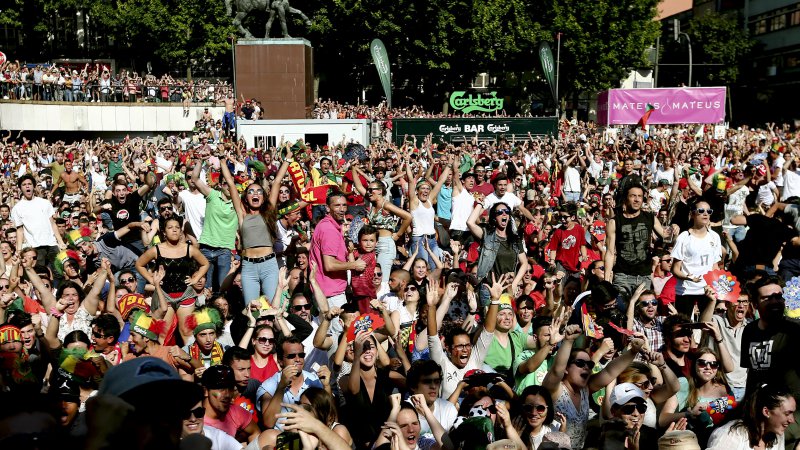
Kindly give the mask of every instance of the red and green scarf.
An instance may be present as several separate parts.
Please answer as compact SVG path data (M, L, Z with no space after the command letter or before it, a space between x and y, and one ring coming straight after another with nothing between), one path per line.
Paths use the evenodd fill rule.
M211 353L211 366L218 365L222 363L223 354L224 352L220 343L215 341L212 348ZM201 351L198 344L196 342L190 346L190 356L198 361L202 361L202 356Z

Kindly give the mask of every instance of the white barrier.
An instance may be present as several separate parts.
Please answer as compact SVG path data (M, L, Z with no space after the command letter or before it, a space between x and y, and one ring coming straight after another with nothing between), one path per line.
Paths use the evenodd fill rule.
M65 103L0 101L0 129L9 130L42 131L84 131L109 132L190 132L203 113L205 106L191 106L188 117L184 116L183 108L180 104L138 103ZM224 112L224 107L209 106L209 111L215 120L221 120Z

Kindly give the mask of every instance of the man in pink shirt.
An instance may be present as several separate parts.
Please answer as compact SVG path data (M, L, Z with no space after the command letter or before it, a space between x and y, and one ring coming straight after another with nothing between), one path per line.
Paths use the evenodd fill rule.
M318 223L313 232L310 250L310 261L317 265L317 280L319 285L328 301L328 305L317 305L322 314L331 307L340 307L347 302L344 292L347 286L347 270L362 272L367 264L360 258L352 262L347 261L347 250L344 239L341 226L344 221L347 210L347 203L345 195L338 191L328 194L327 203L329 213Z
M201 380L204 390L204 397L203 406L205 413L203 420L204 424L218 429L242 442L249 442L258 438L260 430L252 415L242 407L234 403L235 396L235 376L232 368L221 364L204 369Z

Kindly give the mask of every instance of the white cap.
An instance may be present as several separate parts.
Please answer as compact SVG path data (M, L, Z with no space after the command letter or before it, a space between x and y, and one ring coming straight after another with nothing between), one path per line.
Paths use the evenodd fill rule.
M612 406L621 406L637 398L644 402L645 400L645 396L642 390L633 383L622 383L615 386L611 394L610 399Z

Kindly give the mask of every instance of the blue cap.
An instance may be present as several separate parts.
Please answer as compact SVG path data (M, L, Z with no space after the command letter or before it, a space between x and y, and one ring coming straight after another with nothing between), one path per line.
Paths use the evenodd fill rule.
M203 393L202 389L199 385L183 380L174 368L161 359L154 357L139 357L112 367L106 374L97 393L119 397L134 406L151 406L155 409L160 409L167 405L175 406L177 410L186 410L202 399Z

